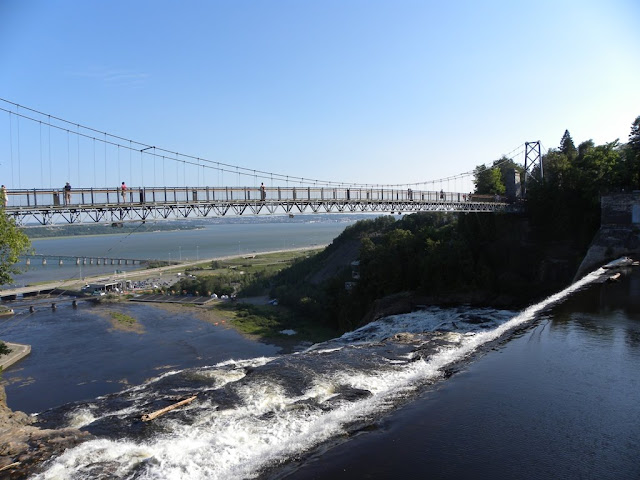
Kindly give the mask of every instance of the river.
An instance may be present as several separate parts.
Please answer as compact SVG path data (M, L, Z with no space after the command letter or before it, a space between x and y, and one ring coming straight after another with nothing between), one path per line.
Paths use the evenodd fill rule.
M640 268L628 268L618 283L601 283L607 273L600 268L566 289L521 311L429 307L415 313L387 317L336 339L285 355L277 347L248 341L231 330L184 315L156 314L158 310L145 305L120 304L121 312L137 317L147 333L113 331L108 322L88 309L63 306L57 310L15 317L3 323L4 339L34 344L34 353L5 375L10 406L38 412L43 426L76 426L97 436L53 459L36 479L103 479L371 478L591 478L640 479L640 379ZM197 393L196 401L149 423L141 422L141 415Z

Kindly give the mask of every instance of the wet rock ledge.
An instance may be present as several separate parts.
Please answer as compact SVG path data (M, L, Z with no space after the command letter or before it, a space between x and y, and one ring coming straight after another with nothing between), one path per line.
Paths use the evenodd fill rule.
M7 407L4 387L0 385L0 479L20 479L38 471L43 462L53 456L61 453L66 449L91 438L89 434L73 428L57 429L41 429L35 426L36 419L22 412L15 412Z

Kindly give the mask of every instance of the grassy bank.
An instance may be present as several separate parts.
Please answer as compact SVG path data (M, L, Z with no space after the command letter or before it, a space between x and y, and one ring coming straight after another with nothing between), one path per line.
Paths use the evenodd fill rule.
M315 343L334 338L338 332L320 324L314 323L303 317L295 315L293 311L285 307L270 305L257 305L245 303L222 303L215 308L228 319L229 324L244 334L255 336L265 339L283 340L288 339L295 342L306 341Z

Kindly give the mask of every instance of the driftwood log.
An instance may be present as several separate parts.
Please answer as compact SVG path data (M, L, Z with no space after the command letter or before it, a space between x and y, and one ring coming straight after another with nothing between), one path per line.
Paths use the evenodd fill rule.
M16 467L22 464L20 463L22 462L13 462L13 463L6 465L0 468L0 472Z
M155 411L151 413L142 415L141 420L146 422L154 419L174 409L179 407L190 403L197 398L197 394L193 396L173 404L161 409Z

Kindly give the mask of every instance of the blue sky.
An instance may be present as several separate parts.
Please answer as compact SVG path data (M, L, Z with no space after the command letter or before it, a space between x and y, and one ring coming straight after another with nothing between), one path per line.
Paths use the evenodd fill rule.
M576 144L592 138L596 143L628 139L631 123L640 113L640 3L634 0L528 1L301 0L225 1L58 1L0 0L0 98L128 139L217 162L298 177L369 184L402 184L434 180L473 170L476 165L488 163L528 141L540 140L545 148L556 148L565 129L570 131ZM132 185L217 183L250 184L259 180L222 174L198 177L169 161L156 161L151 175L151 159L94 146L92 141L80 141L0 111L0 179L10 188L59 186L69 179L76 186L116 185L121 179ZM433 184L438 189L469 190L453 182ZM147 177L138 168L143 160Z

